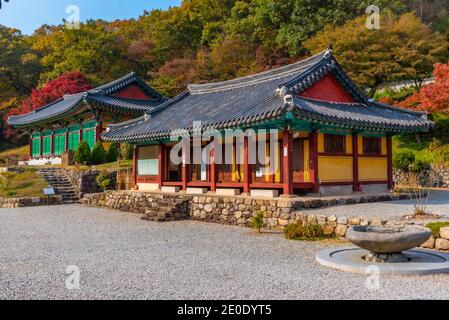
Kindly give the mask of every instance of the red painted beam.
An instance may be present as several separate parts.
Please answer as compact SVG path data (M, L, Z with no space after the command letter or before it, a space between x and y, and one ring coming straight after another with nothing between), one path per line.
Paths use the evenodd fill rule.
M132 170L133 174L133 178L135 189L136 190L138 190L138 187L137 182L138 184L137 177L137 166L138 154L138 150L137 146L134 146L133 153L133 166Z
M358 135L354 133L352 136L352 140L353 158L353 191L355 192L359 192L361 191L361 187L359 181L359 160L358 139Z
M51 136L51 153L50 151L51 155L53 155L54 157L55 153L55 136L54 131Z
M191 159L187 159L187 152L186 148L187 148L189 144L187 143L182 149L182 170L181 168L182 174L182 190L186 191L187 189L188 178L189 168L188 163L190 160Z
M315 130L311 133L310 148L310 175L311 181L313 184L313 192L315 193L319 193L319 185L318 164L318 134Z
M32 158L33 156L33 135L31 132L29 142L29 157Z
M249 159L249 137L245 136L244 139L244 193L245 193L249 194L250 192L251 177Z
M283 175L283 195L294 195L293 184L293 161L292 157L293 151L293 139L291 131L287 130L284 130L283 135Z
M96 141L101 141L102 127L102 123L100 122L98 123L97 123L95 131L95 141L98 142Z
M41 132L40 141L40 158L43 158L43 151L44 147L43 140L43 136Z
M164 170L165 166L164 161L165 157L164 152L164 146L163 144L159 144L158 147L158 175L157 179L158 187L160 190L162 187L163 182L164 178Z
M217 170L216 166L215 153L216 141L213 141L212 144L212 148L210 152L210 174L209 176L211 193L216 191L217 179Z
M388 189L391 190L394 188L393 173L393 162L392 157L393 159L392 142L392 138L391 136L387 136L387 145L388 173Z

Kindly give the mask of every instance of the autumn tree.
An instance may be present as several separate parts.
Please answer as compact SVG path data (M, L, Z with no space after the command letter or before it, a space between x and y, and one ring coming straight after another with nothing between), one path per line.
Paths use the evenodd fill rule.
M37 109L58 99L67 94L72 94L82 92L92 88L89 84L87 79L81 72L69 72L63 74L56 79L48 82L42 88L34 89L29 97L23 100L20 106L10 109L5 116L5 123L9 116L27 113ZM9 127L6 131L6 136L13 136L16 132Z
M407 13L399 17L388 15L383 15L382 24L380 30L368 30L365 25L366 17L360 17L350 21L339 27L329 25L305 44L314 54L333 43L334 53L343 67L356 82L362 87L368 88L371 96L375 93L379 85L385 82L406 79L411 79L415 81L416 88L420 87L423 80L431 74L434 63L447 60L448 54L448 44L442 35L433 31L427 26L413 13Z
M426 111L430 113L440 112L445 113L449 113L449 63L445 64L436 64L433 74L436 81L424 87L410 97L398 104L402 107L416 109Z

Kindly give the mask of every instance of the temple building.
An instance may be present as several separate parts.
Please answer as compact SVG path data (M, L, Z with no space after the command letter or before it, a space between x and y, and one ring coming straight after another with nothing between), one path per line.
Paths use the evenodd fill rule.
M174 192L183 191L192 195L210 192L227 195L244 193L256 196L288 196L311 192L320 195L383 192L393 188L392 167L392 136L397 134L428 131L434 124L422 113L403 109L379 103L369 98L349 77L334 58L332 50L328 50L299 62L265 72L224 82L192 85L182 94L146 112L144 116L120 124L110 125L102 136L105 141L129 142L135 145L134 156L134 168L135 189L142 191L160 190ZM188 139L198 133L207 135L211 132L215 132L214 138L202 140L200 147L210 159L209 163L202 158L199 163L192 161L192 145L196 144ZM267 166L267 161L258 156L255 163L250 163L255 153L265 155L275 166ZM246 133L229 137L225 133L230 130L239 130ZM249 144L263 140L268 142L257 143L256 150L249 150ZM182 162L174 161L173 154L181 156ZM255 130L256 136L246 135L247 130ZM230 162L222 161L226 154L230 154ZM225 138L216 137L216 131L224 134ZM243 138L243 144L237 141Z
M60 99L27 114L17 116L13 116L8 119L8 124L14 128L23 130L30 134L30 158L29 165L55 164L61 164L63 155L76 150L81 141L86 141L92 149L96 142L101 140L101 134L106 128L108 124L126 121L141 116L168 100L149 86L133 72L122 78L89 91L65 96Z

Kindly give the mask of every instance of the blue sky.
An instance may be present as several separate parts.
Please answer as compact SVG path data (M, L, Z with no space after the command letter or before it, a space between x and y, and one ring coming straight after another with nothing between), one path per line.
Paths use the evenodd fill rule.
M78 6L80 10L80 20L84 21L91 18L96 19L100 18L109 21L117 19L122 19L136 17L142 14L144 10L159 9L165 9L171 6L175 6L180 5L181 0L11 0L7 3L1 0L2 4L2 9L0 9L0 24L19 29L26 34L30 34L36 29L43 24L60 24L62 19L66 19L70 16L66 12L67 6L72 5Z

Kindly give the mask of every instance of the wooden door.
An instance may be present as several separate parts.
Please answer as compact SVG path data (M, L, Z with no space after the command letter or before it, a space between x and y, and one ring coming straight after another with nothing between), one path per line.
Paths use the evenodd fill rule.
M305 182L304 169L304 139L294 139L293 142L293 182Z

